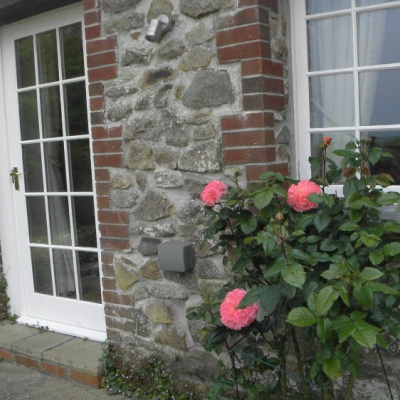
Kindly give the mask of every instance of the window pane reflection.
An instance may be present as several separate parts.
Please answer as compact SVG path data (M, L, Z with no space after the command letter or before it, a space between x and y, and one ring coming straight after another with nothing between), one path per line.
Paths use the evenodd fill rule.
M81 299L85 301L98 303L102 303L101 294L101 289L99 272L98 257L97 253L89 252L77 252L78 256L79 273L80 277L81 289Z
M30 242L38 244L48 244L48 237L46 220L45 201L44 197L26 197L27 204L27 208L28 222Z
M91 168L90 155L89 142L86 138L85 140L77 140L69 141L69 153L71 168L71 183L72 191L78 192L79 191L92 191L92 181Z
M69 210L67 197L55 196L51 196L48 198L49 204L49 216L50 222L51 238L52 244L58 245L62 245L67 246L72 244L71 240L71 236L69 214Z
M63 77L66 79L82 76L84 75L83 46L82 48L82 30L80 22L72 25L67 26L60 29L60 34L62 54L63 70Z
M61 116L60 95L58 86L54 86L52 87L44 88L40 90L41 104L42 114L43 136L46 138L58 137L62 136L62 123Z
M66 178L65 169L65 164L64 149L63 142L59 141L55 142L44 143L46 167L48 192L66 192L67 190Z
M40 144L36 143L37 144L30 144L22 145L23 162L24 168L25 192L44 192L42 170L42 164Z
M348 39L352 38L352 28L350 15L331 18L325 18L309 21L307 22L309 47L310 48L309 57L309 67L310 71L324 70L351 67L353 64L353 50L352 41Z
M398 0L356 0L356 5L359 6L366 6L380 4L389 3Z
M400 185L400 131L365 131L360 134L363 137L372 139L372 147L376 146L381 148L385 151L390 153L393 157L393 158L386 157L382 159L374 165L370 165L371 173L374 174L379 174L383 173L391 175L395 181L394 184Z
M35 85L35 73L34 56L33 37L32 36L17 40L15 43L16 58L17 78L17 82L18 88L22 88Z
M396 124L400 123L400 115L399 111L400 97L400 69L395 69L391 70L386 70L360 73L360 117L361 125L367 126L372 125L381 125Z
M76 299L76 293L74 273L73 253L69 250L53 249L53 262L55 274L56 288L56 292L58 297L64 297L72 299Z
M77 82L65 85L64 87L65 99L67 135L71 136L78 135L84 135L88 134L88 125L86 109L86 93L85 82Z
M49 295L53 295L52 282L51 267L50 263L49 250L46 248L31 248L32 268L33 277L34 283L34 289L36 293L46 294Z
M23 92L18 94L19 104L20 124L21 140L31 140L39 138L39 132L38 113L37 102L36 89L31 91Z
M400 43L399 39L400 33L400 8L392 8L390 9L359 13L357 17L359 64L361 66L394 63L400 62Z
M83 247L90 247L97 248L96 234L95 223L94 206L93 197L87 196L79 197L75 196L73 199L74 212L75 228L77 245Z
M354 105L353 78L352 74L339 74L310 78L310 111L311 127L315 128L330 127L353 126L354 122Z
M313 14L334 11L349 8L351 5L351 0L307 0L306 5L307 14Z
M39 76L39 83L47 83L59 80L58 69L57 44L56 33L55 29L50 31L44 32L37 35L38 64Z

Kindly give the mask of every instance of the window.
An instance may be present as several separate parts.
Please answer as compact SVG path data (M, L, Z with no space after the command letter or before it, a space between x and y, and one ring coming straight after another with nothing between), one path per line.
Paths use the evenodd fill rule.
M307 157L319 155L319 145L323 136L333 137L334 148L342 148L348 141L361 137L372 138L372 143L392 153L394 158L384 160L374 166L372 173L385 172L391 174L395 180L395 184L400 190L400 39L400 1L386 0L291 0L293 35L292 49L294 70L297 143L300 179L311 176Z

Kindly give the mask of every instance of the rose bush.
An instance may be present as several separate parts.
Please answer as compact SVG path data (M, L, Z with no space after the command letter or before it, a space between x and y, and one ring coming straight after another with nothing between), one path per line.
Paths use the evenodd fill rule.
M396 205L399 212L399 193L383 190L393 182L388 174L373 175L370 168L382 157L390 157L381 148L371 147L371 141L364 140L348 143L345 148L332 152L343 159L339 167L327 155L327 147L332 145L330 137L324 137L321 143L321 157L309 158L314 176L310 181L296 182L271 171L260 176L260 184L255 188L242 188L237 184L214 183L202 196L209 219L204 234L204 244L215 243L210 251L223 251L223 263L232 269L231 281L227 283L216 297L206 291L203 305L188 314L189 318L203 319L205 323L202 333L205 348L218 354L226 350L231 361L230 366L210 390L209 398L280 399L287 400L295 397L309 400L315 387L323 391L316 397L327 399L350 399L354 380L360 376L364 349L386 347L385 334L400 339L400 278L398 268L400 257L400 224L393 220L383 220L379 214L382 207ZM298 377L300 395L290 394L287 372L294 369ZM239 317L239 309L246 309L260 305L259 317L246 319ZM343 197L327 193L330 185L342 181ZM238 289L248 291L237 305L239 297L231 304L228 297ZM337 377L342 377L347 386L336 394L334 384ZM295 365L288 365L291 354L296 359ZM265 378L267 370L275 373Z

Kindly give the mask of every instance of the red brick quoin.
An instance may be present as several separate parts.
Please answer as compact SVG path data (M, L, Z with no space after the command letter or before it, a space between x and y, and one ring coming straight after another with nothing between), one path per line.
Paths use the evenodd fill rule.
M276 159L276 150L274 134L274 111L282 111L284 107L284 71L283 64L272 59L270 38L269 13L278 11L278 0L239 0L239 7L234 15L228 18L224 17L219 24L216 39L218 51L218 59L220 64L236 62L241 62L243 112L239 114L223 116L221 120L223 159L225 165L245 165L247 181L255 181L261 173L268 169L288 175L289 171L288 163L279 163Z

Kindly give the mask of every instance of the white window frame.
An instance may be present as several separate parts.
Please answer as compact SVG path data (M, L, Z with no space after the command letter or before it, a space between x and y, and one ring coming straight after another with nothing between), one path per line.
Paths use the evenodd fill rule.
M297 163L297 179L308 179L312 176L308 159L311 154L310 132L317 132L322 133L326 131L326 137L332 131L349 130L349 127L331 128L310 128L310 108L309 77L321 75L321 71L309 72L308 68L307 20L329 16L349 15L349 9L310 15L306 15L306 0L290 0L291 32L291 43L294 110L295 142L295 148ZM360 132L375 129L382 129L389 130L393 129L400 130L400 123L395 125L361 126L359 118L358 72L363 71L370 71L385 70L393 68L400 68L400 63L384 65L380 64L378 69L374 66L345 68L334 70L335 73L344 72L352 72L355 80L354 88L355 110L355 125L350 129L355 130L356 139L360 137ZM351 0L351 15L353 26L356 27L356 11L367 10L378 10L400 6L400 1L396 1L368 6L360 7L355 6L356 0ZM357 61L356 29L353 29L353 60ZM332 185L331 189L340 195L342 191L342 185ZM400 185L392 185L388 190L400 192ZM328 73L325 69L322 73Z

